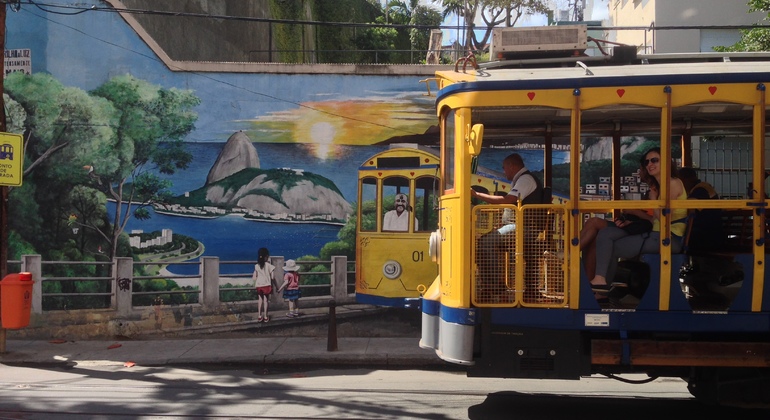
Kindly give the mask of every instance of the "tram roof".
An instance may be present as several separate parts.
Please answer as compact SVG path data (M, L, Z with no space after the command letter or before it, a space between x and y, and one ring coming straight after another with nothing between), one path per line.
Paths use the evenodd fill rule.
M766 53L663 54L639 56L630 63L618 64L607 58L571 57L567 59L517 60L503 64L491 63L477 70L436 72L437 76L449 80L451 84L441 89L437 95L437 104L447 97L465 92L553 89L579 89L591 87L668 86L688 84L770 83L770 54ZM569 135L570 117L551 108L497 106L484 108L474 108L474 123L485 123L485 139L499 139L501 144L512 137L542 137L547 131L553 134L555 143L568 143L568 139L557 137ZM744 105L720 103L718 107L707 108L704 104L677 108L672 129L674 134L687 130L694 135L743 135L751 133L750 112ZM611 114L585 112L583 116L584 124L582 131L584 135L607 136L619 131L626 135L659 135L660 113L652 108L626 104L613 107Z
M712 53L708 54L667 54L641 55L629 63L617 64L611 58L599 57L573 57L558 59L511 60L504 62L495 62L480 66L478 70L456 71L438 71L436 75L457 83L440 90L438 100L443 96L465 90L548 89L629 85L657 85L709 83L722 83L756 81L770 81L770 53L742 53L722 54Z

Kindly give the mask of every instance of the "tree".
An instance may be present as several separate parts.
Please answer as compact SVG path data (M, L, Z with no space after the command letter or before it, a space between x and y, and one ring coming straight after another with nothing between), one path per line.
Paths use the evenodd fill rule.
M21 73L11 73L5 81L5 89L9 96L21 105L26 113L25 148L25 158L29 163L25 165L24 176L27 176L44 163L55 170L55 177L63 176L71 178L83 164L111 147L113 132L113 120L114 110L109 102L101 98L92 97L82 90L64 86L49 74L39 73L28 75Z
M154 173L154 169L163 174L173 174L177 170L186 168L192 159L191 154L184 149L183 139L194 127L197 116L192 109L201 102L191 91L162 88L131 76L117 76L93 91L93 95L110 101L116 109L117 121L116 138L112 148L86 166L92 180L91 186L101 191L116 202L116 208L112 220L109 258L116 257L120 236L132 216L142 219L150 217L146 207L154 202L161 201L168 193L169 182L162 180Z
M439 27L442 21L441 13L429 7L418 5L412 9L410 24L414 26L419 26L419 28L412 28L410 32L411 49L425 53L428 49L430 43L431 31L428 27Z
M742 30L741 40L732 46L726 47L714 47L715 51L731 52L748 51L770 51L770 29L766 28L756 28L748 30ZM767 13L766 17L762 20L766 21L770 20L770 0L748 0L749 12L763 12Z
M28 75L14 72L5 79L5 87L9 97L22 107L25 115L22 131L25 138L24 151L24 184L22 188L14 188L11 193L11 228L48 259L50 250L65 247L72 233L63 223L69 211L64 204L66 194L71 188L84 180L82 166L111 151L115 139L114 120L115 110L110 102L103 98L93 97L80 89L64 86L49 74L39 73ZM8 110L16 125L22 120L19 110ZM105 164L110 164L110 159L104 158Z
M523 15L546 14L549 10L544 0L431 0L435 3L441 2L445 17L451 12L459 15L465 19L466 34L463 46L470 51L482 50L490 39L493 28L502 24L506 27L513 27ZM478 39L474 30L475 26L474 22L479 14L486 26L482 39Z
M92 253L99 253L104 252L99 244L100 239L109 240L107 227L108 223L106 203L106 196L101 192L95 189L83 185L79 185L71 190L67 196L67 201L72 210L70 214L67 218L67 223L70 228L77 231L76 236L76 244L81 254Z
M3 93L3 100L6 110L6 118L7 122L6 127L7 132L12 133L24 133L24 125L27 117L26 112L22 106L5 93Z

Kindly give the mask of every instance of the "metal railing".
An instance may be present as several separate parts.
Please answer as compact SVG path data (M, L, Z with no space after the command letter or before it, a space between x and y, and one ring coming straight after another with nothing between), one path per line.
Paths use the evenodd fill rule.
M31 272L33 277L32 314L41 314L64 310L69 311L114 310L118 317L131 315L136 309L141 310L160 303L197 305L205 309L215 310L226 303L231 310L233 305L253 305L256 298L254 287L250 285L252 273L221 274L220 265L254 265L257 261L222 261L217 257L202 257L199 262L174 263L174 265L199 265L198 274L148 274L146 268L153 265L158 266L159 262L136 262L131 258L120 257L111 262L42 261L41 255L24 255L19 261L8 260L9 272ZM354 271L349 270L350 263L345 256L335 256L329 261L298 261L300 267L314 266L314 271L299 271L304 283L311 278L315 284L301 284L304 305L312 306L313 301L325 306L330 299L342 302L354 300ZM280 285L283 278L284 257L271 257L271 263L276 266L275 281ZM174 287L154 290L147 284L158 281L174 282ZM244 299L222 299L223 293L242 292ZM282 298L274 293L271 298L273 304L282 305ZM78 304L77 299L92 298L87 304ZM236 283L234 287L222 287L224 281ZM85 270L95 274L91 275L76 274ZM328 266L329 270L317 271L319 266ZM173 296L185 296L182 300L174 301ZM89 291L78 291L87 283ZM183 287L177 283L186 283Z

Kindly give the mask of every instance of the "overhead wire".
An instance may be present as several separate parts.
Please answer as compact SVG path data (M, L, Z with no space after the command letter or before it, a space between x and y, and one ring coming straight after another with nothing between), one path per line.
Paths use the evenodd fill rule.
M200 13L160 10L128 8L102 7L94 6L86 7L80 4L45 3L33 0L23 0L23 2L32 5L45 12L54 14L65 15L79 14L90 11L112 13L123 13L143 15L151 15L213 19L270 23L349 27L380 28L409 29L462 29L456 25L442 26L381 23L355 22L335 22L288 19L280 19L246 16L219 15ZM69 10L77 10L74 12L62 12L49 10L54 8ZM9 0L0 0L0 3L8 3Z
M205 73L190 71L184 72L196 75L196 76L252 94L317 112L331 116L391 130L412 135L419 135L420 133L405 129L391 126L377 122L335 113L330 111L317 108L312 106L273 95L253 90L233 83L222 80ZM145 58L167 65L177 71L183 71L182 67L176 67L171 64L166 64L155 56L149 55L92 35L78 28L56 21L52 20L45 16L26 10L25 12L54 24L59 25L87 37L117 48L119 48ZM79 11L70 13L64 13L47 10L46 7L76 8L75 6L63 5L42 4L33 0L26 0L26 2L33 5L43 12L66 16L71 16L90 11L108 11L103 8L86 8L78 5ZM274 22L287 23L288 21L269 19L260 19L263 21L270 21ZM8 0L0 0L0 4L4 3L8 3ZM116 12L121 11L110 8L110 11ZM289 21L292 23L298 23L301 21ZM212 16L205 15L207 18Z

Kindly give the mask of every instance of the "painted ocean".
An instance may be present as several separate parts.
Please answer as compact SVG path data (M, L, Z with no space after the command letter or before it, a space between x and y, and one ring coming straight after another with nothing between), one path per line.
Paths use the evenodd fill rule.
M267 247L273 256L283 256L288 259L317 254L326 243L336 240L340 226L320 224L298 224L258 222L246 220L238 216L228 216L212 219L193 218L156 214L150 210L153 217L147 221L129 220L127 231L140 230L147 232L169 228L174 232L195 238L205 245L204 256L218 256L221 261L254 261L259 247ZM326 177L335 183L347 201L354 203L357 199L357 171L360 164L379 151L383 150L383 146L325 146L313 144L256 144L262 169L281 168L303 169ZM179 195L203 186L209 171L225 143L187 143L188 149L194 156L190 168L166 178L173 182L172 193ZM512 150L502 149L481 157L480 165L499 170L502 159ZM542 151L519 150L531 170L543 169ZM176 265L168 267L174 274L197 274L197 266ZM223 273L245 273L245 266L225 265L220 268ZM567 159L567 152L554 152L555 164Z

